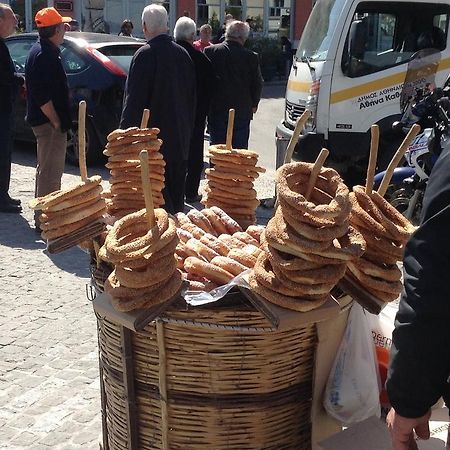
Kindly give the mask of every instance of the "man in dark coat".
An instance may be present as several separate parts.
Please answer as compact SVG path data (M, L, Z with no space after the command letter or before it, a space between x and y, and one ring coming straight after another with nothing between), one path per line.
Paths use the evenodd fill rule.
M18 87L23 84L23 78L19 75L15 73L15 68L4 40L6 38L14 32L17 26L17 20L15 14L9 6L0 2L0 212L11 213L20 213L21 209L19 200L11 198L9 192L11 169L12 137L13 107L14 101L17 94Z
M193 133L190 144L186 183L186 191L185 196L188 203L198 202L201 197L198 192L203 166L204 135L206 116L209 109L211 97L215 79L214 71L210 61L205 55L194 48L193 44L196 34L196 26L194 21L187 17L181 17L176 23L174 31L176 42L188 52L195 66L197 95L197 99L195 115L195 123Z
M215 93L212 99L208 120L211 139L211 144L224 144L226 140L226 134L229 108L235 109L235 118L232 144L234 148L248 148L250 121L257 109L261 94L263 80L257 54L245 48L244 44L249 34L249 24L238 21L233 21L227 25L225 36L225 42L220 44L210 46L205 48L205 54L211 61L218 79Z
M150 119L149 126L159 128L163 143L161 150L166 163L165 172L165 186L163 193L166 210L172 214L184 210L184 189L190 141L194 124L195 108L195 71L193 63L187 52L168 36L167 13L163 6L152 4L144 8L142 18L144 34L148 42L136 52L132 61L125 89L124 104L120 127L140 126L142 113L145 108L150 109Z
M406 245L404 260L404 289L400 302L400 307L396 319L387 384L387 390L392 407L387 419L395 450L417 450L413 430L420 438L429 439L429 427L430 409L442 395L448 406L450 398L450 287L448 282L450 270L450 149L445 149L435 164L424 196L421 223Z

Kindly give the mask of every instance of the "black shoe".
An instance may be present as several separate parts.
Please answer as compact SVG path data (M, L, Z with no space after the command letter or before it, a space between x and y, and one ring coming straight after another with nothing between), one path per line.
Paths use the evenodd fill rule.
M201 195L197 195L195 196L186 196L185 200L186 200L187 203L196 203L200 201L202 197Z
M0 212L7 213L20 213L22 212L22 208L19 206L8 203L1 203L0 206Z

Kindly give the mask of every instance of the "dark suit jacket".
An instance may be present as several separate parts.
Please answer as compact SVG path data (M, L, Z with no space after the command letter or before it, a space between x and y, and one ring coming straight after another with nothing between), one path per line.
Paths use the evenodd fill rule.
M193 63L187 52L177 44L167 35L159 35L151 40L137 51L132 60L124 94L124 103L120 127L140 126L142 114L145 108L150 109L150 117L149 126L161 129L159 136L163 141L161 150L166 162L173 162L188 159L189 145L194 123L196 99L195 72Z
M214 69L218 78L218 84L213 97L210 112L213 113L222 113L227 112L230 108L234 108L236 112L236 117L249 120L252 116L252 108L257 107L260 99L263 81L260 69L258 55L236 42L228 40L223 43L210 46L205 49L205 55L210 59Z
M403 264L404 274L404 287L395 324L387 386L388 394L392 405L399 414L406 417L421 417L442 395L448 406L450 399L450 280L450 149L444 149L441 154L432 171L424 196L421 223L406 245Z
M19 86L23 85L23 78L15 73L15 68L10 56L9 51L3 39L0 38L0 112L7 113L11 113L16 94Z
M211 99L215 85L216 77L211 62L204 53L195 49L192 45L185 41L178 41L176 42L187 51L193 62L195 67L197 96L196 117L203 118L203 122L210 106Z

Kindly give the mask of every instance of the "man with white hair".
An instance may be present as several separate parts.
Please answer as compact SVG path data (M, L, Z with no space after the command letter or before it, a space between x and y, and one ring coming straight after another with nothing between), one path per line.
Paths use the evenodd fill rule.
M143 109L150 108L150 118L149 127L156 127L160 129L159 137L164 141L161 149L165 162L165 187L163 191L166 210L172 214L183 210L186 169L194 121L196 100L195 71L193 63L186 50L176 44L168 34L168 18L166 8L153 4L145 7L142 14L142 24L147 43L137 51L132 60L124 94L124 103L120 127L124 128L140 125Z
M23 84L23 78L16 73L15 68L8 49L4 41L9 35L13 34L17 26L17 20L15 15L9 5L0 2L0 212L9 213L20 213L21 209L19 200L11 198L9 192L11 169L12 136L13 106L19 86Z
M205 54L211 61L218 79L218 84L212 99L208 120L211 144L225 144L229 108L235 109L235 118L232 144L234 148L248 148L250 121L257 109L261 94L262 86L262 77L257 54L245 48L244 44L248 37L249 31L249 24L239 21L233 21L227 24L224 43L210 46L205 48Z
M176 23L174 30L174 35L177 43L184 48L189 54L195 66L197 95L196 100L195 123L193 133L190 144L188 164L187 170L185 198L187 203L191 203L198 202L201 198L198 192L203 166L204 131L206 118L209 108L215 80L214 71L210 61L205 55L194 48L193 44L196 34L196 25L194 21L187 17L180 17Z

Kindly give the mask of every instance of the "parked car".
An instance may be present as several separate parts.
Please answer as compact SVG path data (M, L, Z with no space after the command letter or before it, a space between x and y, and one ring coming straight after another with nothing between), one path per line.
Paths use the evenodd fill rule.
M118 127L121 113L124 88L131 60L134 54L145 42L144 40L97 33L77 32L67 32L61 48L61 59L68 78L73 121L73 127L68 137L67 160L74 164L78 164L78 136L77 132L78 106L80 100L85 100L87 104L86 131L86 156L88 164L100 161L108 133ZM31 47L37 39L37 33L24 33L9 37L6 42L18 73L24 73L27 56ZM17 100L14 124L14 135L16 140L25 141L35 141L31 127L25 122L26 106L26 97L24 89Z

